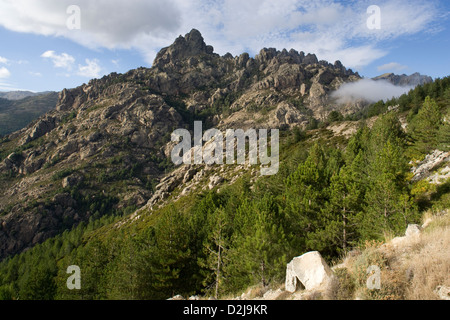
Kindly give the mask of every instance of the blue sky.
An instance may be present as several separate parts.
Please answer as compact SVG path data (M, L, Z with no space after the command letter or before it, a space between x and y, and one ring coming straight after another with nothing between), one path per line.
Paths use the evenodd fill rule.
M417 72L435 77L449 76L450 64L450 1L398 0L365 1L301 0L130 0L0 0L0 90L60 91L64 88L72 88L112 72L122 73L141 66L150 67L157 52L163 47L170 45L177 36L187 34L193 27L201 31L207 44L213 45L216 53L223 55L228 52L237 55L248 51L253 57L263 47L285 48L317 54L318 58L332 62L339 60L347 67L359 72L363 77L372 77L388 72L411 74ZM368 21L380 22L379 28L368 28ZM379 16L377 12L367 10L372 4L379 8Z

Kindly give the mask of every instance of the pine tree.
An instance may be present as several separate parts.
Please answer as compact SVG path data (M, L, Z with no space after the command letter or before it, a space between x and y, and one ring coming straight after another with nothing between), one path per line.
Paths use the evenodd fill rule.
M56 274L56 269L50 268L42 264L38 264L31 267L30 271L23 277L21 286L20 290L20 294L19 298L22 300L53 300L56 293L56 284L54 278Z
M241 227L234 233L228 256L229 258L225 266L225 275L227 278L227 285L233 289L241 289L254 284L261 284L265 286L273 279L281 280L284 275L284 267L288 250L288 244L284 232L284 222L278 209L278 206L271 196L265 196L263 199L251 201L252 202L245 201L236 214L237 223Z
M172 205L171 205L158 220L155 226L156 247L155 254L155 262L151 270L154 274L155 278L155 288L167 296L172 296L176 294L183 294L190 293L195 287L192 282L196 279L193 277L197 263L192 257L190 238L191 232L188 221L183 213Z
M361 222L361 229L363 234L363 238L382 238L383 232L388 232L399 233L404 231L403 217L406 212L413 211L409 201L404 202L409 196L406 186L406 173L408 170L406 159L403 154L403 149L399 146L387 141L380 153L376 155L375 161L370 165L369 178L370 183L367 190L365 198L367 206L364 214L360 216Z
M425 154L430 153L433 149L437 147L439 126L440 127L442 119L442 115L440 109L435 101L429 97L427 97L422 107L419 111L417 115L412 121L409 131L411 135L415 142L415 149L419 152Z
M315 144L311 149L306 161L300 164L297 169L286 179L284 196L285 200L285 209L286 219L289 221L288 232L293 241L292 246L302 251L315 249L314 243L308 243L308 239L307 235L314 233L320 224L319 213L326 200L326 195L324 192L328 184L328 175L333 170L328 170L326 158L323 148L319 144Z
M339 173L333 176L328 190L329 196L329 201L322 211L324 229L317 235L320 235L319 241L323 243L321 252L324 252L325 248L328 247L328 254L331 255L342 252L347 252L350 245L352 245L357 238L356 227L356 222L355 218L361 209L360 202L360 191L357 184L354 180L349 168L345 167L340 169Z
M438 138L438 146L440 150L445 151L449 151L450 149L450 108L447 113L443 118L442 124L441 125L438 131L437 140Z
M66 268L70 265L78 265L80 268L82 277L81 288L79 292L75 291L71 293L76 295L80 295L82 300L97 300L106 298L106 280L105 271L107 268L109 260L108 249L105 243L99 240L93 240L88 243L86 247L80 249L77 253L76 261L64 267ZM66 280L69 275L65 275Z
M225 212L222 208L219 208L210 216L208 225L210 231L208 236L204 243L204 250L205 258L199 258L199 265L211 271L206 276L204 280L204 284L208 289L213 282L214 287L214 298L218 298L222 288L221 286L224 280L223 266L228 252L229 242L229 231L227 230L229 227L228 219Z
M384 147L386 142L403 147L406 142L406 135L404 131L396 113L391 112L380 117L374 124L370 132L367 142L366 154L367 158L366 160L370 163L373 163Z

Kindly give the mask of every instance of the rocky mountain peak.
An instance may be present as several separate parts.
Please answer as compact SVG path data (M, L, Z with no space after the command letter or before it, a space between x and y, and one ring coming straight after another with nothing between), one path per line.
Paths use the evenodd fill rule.
M202 120L205 127L214 127L222 131L229 129L306 127L313 121L326 119L330 112L340 107L329 101L329 94L344 83L359 80L360 76L338 62L332 64L319 60L315 55L293 50L266 48L253 58L247 52L237 56L215 54L213 47L206 44L200 32L194 29L187 34L176 39L173 44L159 51L152 68L139 68L123 74L113 73L72 89L66 89L61 92L55 109L23 129L8 136L0 146L0 181L4 187L0 197L0 259L22 251L80 222L109 212L103 203L113 203L116 210L143 206L148 201L161 201L183 180L177 174L170 183L160 180L173 165L170 160L171 134L176 128L191 128L194 120Z
M434 80L429 76L425 75L421 75L421 74L416 72L408 76L407 74L397 75L393 73L386 73L377 77L373 78L373 80L385 80L395 85L400 86L414 86L421 85L432 82Z
M188 58L200 55L207 54L213 54L214 50L212 46L206 45L203 37L199 31L193 28L189 33L184 36L179 36L171 46L164 48L158 53L156 57L153 65L160 68L164 68L166 65L175 64Z

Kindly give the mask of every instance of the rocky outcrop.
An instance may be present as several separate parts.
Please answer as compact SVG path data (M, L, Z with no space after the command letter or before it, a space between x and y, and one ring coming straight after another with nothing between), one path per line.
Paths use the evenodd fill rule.
M67 177L63 179L62 183L62 187L65 188L73 188L78 186L83 182L84 178L83 176L77 175L76 174Z
M446 180L446 179L450 178L450 170L448 169L450 165L448 164L443 168L442 167L440 173L431 174L433 169L447 163L450 163L450 152L444 152L439 150L435 150L430 154L426 156L424 160L414 165L411 170L414 175L411 181L417 181L422 180L428 178L428 181L435 184L439 184Z
M420 237L422 229L423 228L418 225L414 224L409 224L405 232L405 235L401 237L396 237L390 241L389 245L396 247L408 245L412 245L417 241L421 238Z
M178 37L175 41L170 47L164 48L158 53L156 57L153 65L158 68L162 69L166 69L189 58L200 56L206 54L213 54L214 48L211 46L206 45L203 38L201 34L198 30L194 29L184 37L182 36Z
M22 138L21 143L22 145L26 144L43 136L52 130L56 127L56 119L50 116L46 116L42 118L30 129L29 129L24 138Z

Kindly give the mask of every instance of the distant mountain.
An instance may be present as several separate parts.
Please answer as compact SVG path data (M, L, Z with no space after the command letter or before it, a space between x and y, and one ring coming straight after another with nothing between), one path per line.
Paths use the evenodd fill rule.
M401 75L396 75L392 73L387 73L374 78L372 79L375 80L386 80L397 86L414 86L421 85L432 82L433 80L430 76L422 75L419 73L415 73L409 76L405 74Z
M9 92L0 92L0 98L6 99L9 100L21 100L25 98L32 97L40 96L41 95L45 95L50 93L52 93L48 91L46 92L41 92L37 93L28 91L13 91Z
M0 98L0 135L6 135L26 127L29 123L43 115L47 112L55 108L58 98L58 93L54 92L49 93L43 93L36 95L25 97L19 100L17 99L12 99ZM9 95L5 95L10 98L22 96L27 94L25 92L21 92L15 96L13 91Z

